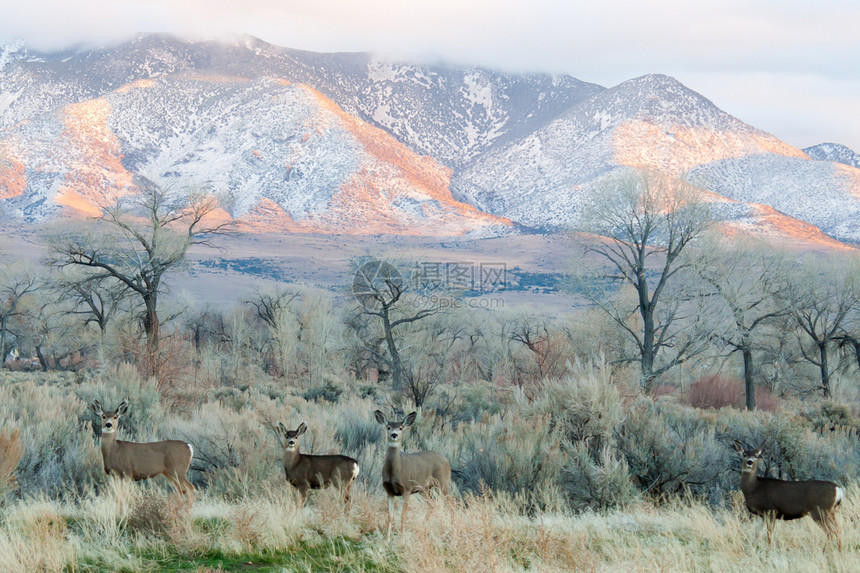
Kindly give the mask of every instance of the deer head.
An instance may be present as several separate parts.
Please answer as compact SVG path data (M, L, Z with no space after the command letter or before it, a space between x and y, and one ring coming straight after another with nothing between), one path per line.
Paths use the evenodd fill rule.
M102 406L98 400L94 400L91 407L93 411L100 420L102 434L111 434L115 432L118 426L119 417L126 414L128 410L128 401L124 400L119 405L115 411L105 412Z
M297 449L298 445L298 438L306 432L307 428L305 421L301 423L296 430L288 430L284 424L280 421L275 425L284 439L284 446L287 451L293 451Z
M386 426L386 432L388 439L388 445L391 447L398 447L401 443L403 432L405 428L412 425L418 413L414 411L407 415L403 420L399 422L395 420L387 421L384 414L379 409L375 413L376 420L381 424Z
M762 450L767 441L766 438L757 449L753 450L745 448L743 444L737 440L733 440L733 447L742 456L742 472L755 474L757 470L757 465L761 457Z

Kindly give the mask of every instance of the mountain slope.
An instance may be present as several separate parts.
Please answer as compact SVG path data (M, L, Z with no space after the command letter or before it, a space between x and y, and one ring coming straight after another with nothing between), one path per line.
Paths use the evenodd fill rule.
M807 154L721 111L709 101L668 76L652 75L631 80L598 94L572 107L568 112L528 136L485 154L456 174L453 184L454 196L491 213L501 213L525 225L561 228L576 224L605 176L618 169L651 168L686 178L705 189L733 200L731 204L715 199L715 211L739 223L759 215L759 208L743 203L766 204L789 216L817 225L836 238L860 241L860 232L851 218L859 208L856 172L830 163L810 161ZM829 201L827 209L815 201L802 199L804 189L813 184ZM736 165L738 176L722 180L719 166ZM752 175L743 180L744 165ZM795 225L786 223L781 228L790 228ZM784 193L787 187L796 193Z
M844 145L832 143L824 143L802 150L812 158L817 160L835 162L850 166L856 168L860 168L860 155Z
M188 42L165 36L143 36L134 41L105 49L47 54L30 53L18 46L0 50L0 211L36 221L68 207L91 215L113 195L134 192L141 182L150 181L175 189L206 187L221 193L226 211L248 223L248 229L366 233L490 234L510 232L513 222L544 231L575 226L607 174L623 169L650 168L688 179L708 191L716 211L735 227L770 229L775 233L817 236L815 226L842 240L860 241L860 229L853 223L860 208L856 154L831 143L802 151L723 112L710 101L665 75L642 76L608 89L566 76L501 74L487 70L384 62L364 54L318 54L277 47L246 36L232 43Z
M450 170L427 157L418 156L386 133L342 112L335 104L308 86L272 79L249 80L183 73L135 82L96 99L68 105L57 112L36 117L3 131L0 148L15 163L14 177L0 177L0 190L5 189L6 209L34 220L50 215L59 204L93 215L106 198L134 191L136 178L148 179L168 189L203 188L226 192L223 203L232 215L267 229L361 233L452 234L505 232L512 224L504 219L479 213L472 207L453 200L448 189Z

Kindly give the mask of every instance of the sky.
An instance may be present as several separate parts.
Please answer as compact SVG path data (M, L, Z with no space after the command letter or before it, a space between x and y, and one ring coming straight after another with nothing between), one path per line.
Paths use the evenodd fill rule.
M164 32L195 38L215 38L247 33L281 46L314 51L365 51L386 57L419 62L475 65L503 71L567 73L579 79L609 87L631 78L652 73L669 74L740 119L800 148L824 142L843 143L860 154L860 17L860 3L855 0L593 0L25 0L0 0L0 42L19 38L30 48L43 50L112 44L147 32Z

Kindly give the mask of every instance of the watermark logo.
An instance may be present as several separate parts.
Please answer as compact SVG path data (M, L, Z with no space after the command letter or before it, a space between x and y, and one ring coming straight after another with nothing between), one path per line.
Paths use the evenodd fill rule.
M366 262L361 265L354 276L352 286L352 293L362 306L369 310L379 310L383 303L383 293L402 292L405 282L399 270L392 264L374 259Z
M478 308L504 307L502 299L494 299L491 303L484 304L474 296L507 290L507 267L505 263L443 262L417 262L410 270L408 277L404 277L395 265L371 258L360 266L353 279L352 293L364 308L375 311L407 290L412 292L415 296L411 303L415 305L456 308L466 306ZM460 293L469 297L468 302L451 293Z

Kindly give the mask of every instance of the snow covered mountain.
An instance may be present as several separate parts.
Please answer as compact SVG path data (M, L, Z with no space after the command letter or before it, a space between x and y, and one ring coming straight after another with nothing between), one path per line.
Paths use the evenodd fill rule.
M151 34L112 48L37 55L16 44L0 50L0 213L37 222L66 208L94 215L108 196L134 192L142 181L153 181L169 189L208 188L219 194L228 213L258 230L487 236L511 232L519 224L542 230L574 226L600 180L614 171L639 167L656 168L687 179L707 189L730 224L817 237L821 230L841 240L860 241L854 222L860 211L860 174L849 150L829 143L801 151L721 111L708 100L667 76L643 76L608 89L567 76L502 74L486 70L385 62L363 54L318 54L285 49L246 36L232 43L190 42Z
M681 177L720 195L713 196L718 214L744 227L767 212L768 226L784 231L799 226L788 218L803 220L842 240L860 241L860 230L855 223L860 206L860 171L830 162L811 161L806 153L721 111L706 99L668 76L650 75L630 80L574 105L568 111L530 135L488 152L454 175L454 196L491 213L503 213L517 222L538 227L568 227L577 223L600 182L613 171L632 168L653 168ZM774 217L783 214L786 220L777 223Z
M824 143L814 146L802 150L813 159L841 163L856 168L860 168L860 155L844 145L833 143Z

